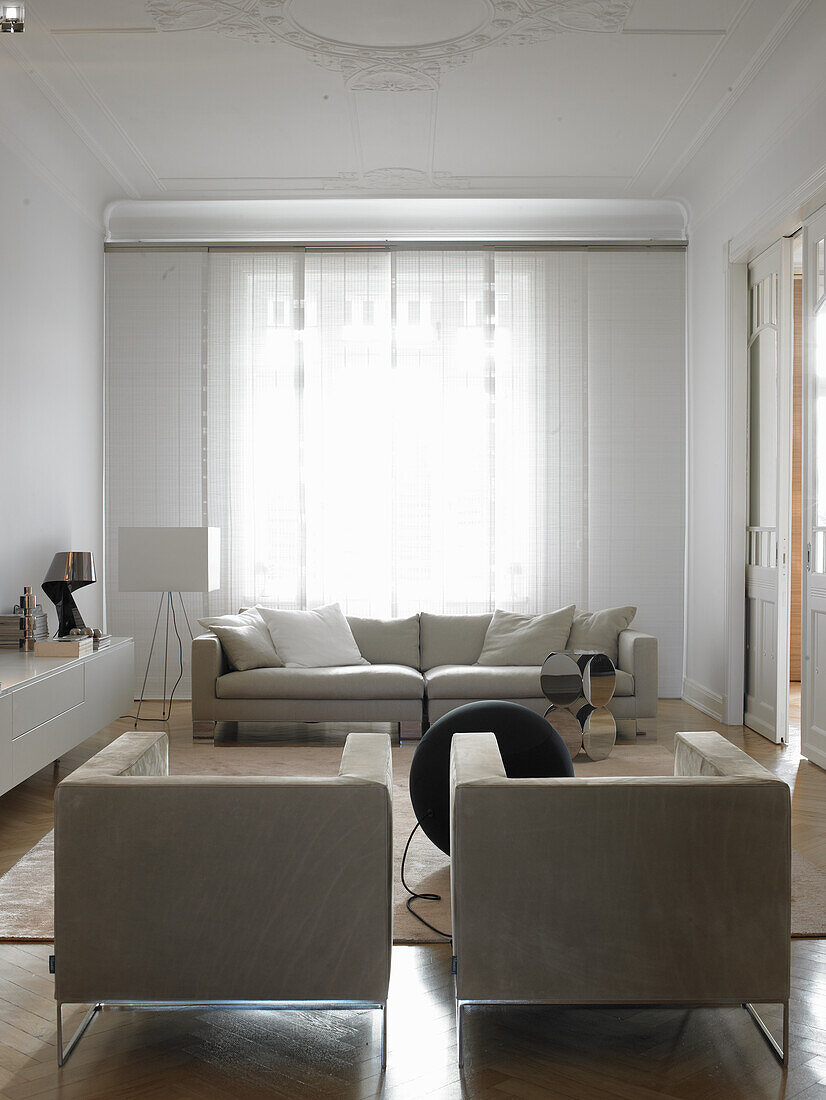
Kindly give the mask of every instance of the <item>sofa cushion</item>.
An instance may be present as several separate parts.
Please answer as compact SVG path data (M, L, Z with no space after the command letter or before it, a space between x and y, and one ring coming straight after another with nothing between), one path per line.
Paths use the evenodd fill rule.
M336 603L306 611L273 609L264 607L257 608L267 626L276 650L286 666L290 668L312 668L356 665L366 663L358 648L349 625L339 605Z
M270 634L262 618L256 608L242 610L238 615L227 615L202 618L198 620L199 624L214 633L218 638L231 668L240 671L268 667L283 667L283 662L277 653Z
M616 666L618 660L618 637L621 631L626 630L634 618L637 608L630 606L623 606L592 613L586 612L577 613L574 617L567 648L571 650L597 650L606 653Z
M492 618L492 613L476 615L439 615L422 613L420 617L421 643L421 666L423 670L451 664L475 664L481 652L486 632Z
M424 674L427 695L432 698L486 699L542 698L539 676L540 672L539 666L501 666L459 665L454 664L429 669Z
M216 696L225 699L301 699L326 700L422 699L424 680L417 671L403 665L356 665L352 666L317 668L273 668L227 673L216 680Z
M424 678L428 698L436 699L541 699L540 666L512 666L446 665L425 671ZM634 676L617 669L615 697L634 696Z
M486 633L478 664L485 666L517 666L540 665L550 653L565 649L573 620L576 605L571 605L553 612L530 616L499 610L495 611Z
M419 614L407 618L387 619L389 620L348 616L347 619L358 647L363 657L373 664L398 664L418 669L420 664L419 643Z

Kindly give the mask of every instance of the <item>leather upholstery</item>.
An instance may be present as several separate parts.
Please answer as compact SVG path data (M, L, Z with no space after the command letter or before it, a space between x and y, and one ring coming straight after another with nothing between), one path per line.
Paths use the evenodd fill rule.
M133 776L123 771L122 738L111 747L111 773L100 760L83 776L76 772L58 786L55 801L55 998L70 1003L104 1000L353 1000L384 1003L388 989L392 935L392 787L389 737L381 734L350 734L337 778L167 776L159 763L157 774ZM135 746L135 753L146 757L146 746Z
M451 862L454 953L457 957L457 997L461 1000L537 1001L563 1003L726 1003L786 1001L790 991L790 788L715 733L677 734L680 774L673 777L507 780L493 734L466 734L453 738L451 769ZM697 774L711 765L714 775Z

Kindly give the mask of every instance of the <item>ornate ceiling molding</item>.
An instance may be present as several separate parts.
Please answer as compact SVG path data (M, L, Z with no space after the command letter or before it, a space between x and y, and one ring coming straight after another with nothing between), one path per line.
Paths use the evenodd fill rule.
M488 16L466 33L435 42L401 46L360 44L325 37L302 26L294 12L296 0L146 0L148 11L160 31L208 30L262 44L285 43L308 52L316 64L343 73L351 89L392 91L433 90L444 72L470 61L474 53L492 46L531 45L561 33L576 32L620 32L633 4L633 0L485 0Z
M399 167L389 167L372 169L362 174L351 172L342 172L336 177L325 178L320 182L323 190L338 190L344 187L350 192L361 190L391 190L395 193L408 191L413 192L425 190L448 190L452 189L466 191L470 189L470 180L466 177L457 177L447 172L427 172L413 168Z

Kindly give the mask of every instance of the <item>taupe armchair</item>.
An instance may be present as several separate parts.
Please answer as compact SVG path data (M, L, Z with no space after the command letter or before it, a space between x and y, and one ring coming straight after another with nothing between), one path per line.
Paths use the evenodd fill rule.
M128 733L60 783L55 798L55 997L57 1002L58 1062L62 1065L96 1013L105 1007L157 1007L227 1005L242 1007L371 1007L382 1009L382 1067L385 1059L387 998L392 942L392 789L390 742L385 734L354 733L348 737L337 778L169 776L166 734ZM91 1004L83 1023L64 1050L62 1015L63 1004Z
M787 1052L790 978L790 788L716 733L677 733L674 777L507 780L495 737L488 733L459 733L452 742L451 870L459 1061L463 1062L463 1015L468 1005L495 1003L604 1005L638 1003L665 1005L741 1005L749 1011L783 1064ZM756 1003L783 1004L783 1039L781 1048L752 1006Z

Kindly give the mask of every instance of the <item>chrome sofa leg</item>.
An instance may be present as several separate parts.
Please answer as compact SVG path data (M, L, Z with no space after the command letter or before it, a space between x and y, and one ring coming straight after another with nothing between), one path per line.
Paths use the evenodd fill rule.
M213 740L216 725L216 721L193 720L192 727L193 740Z
M457 1034L458 1064L462 1069L464 1065L463 1025L464 1017L463 1015L465 1006L460 1002L457 1001Z
M784 1001L783 1006L783 1033L782 1048L774 1037L766 1024L751 1003L744 1003L743 1006L753 1020L778 1060L782 1066L787 1065L788 1055L789 1029L789 1001Z
M62 1067L66 1062L96 1014L103 1009L103 1003L96 1003L89 1009L65 1049L63 1045L63 1033L62 1002L57 1002L57 1056L58 1066Z
M387 1003L385 1002L381 1005L382 1019L381 1050L381 1070L385 1071L387 1062L386 1060L387 1054Z

